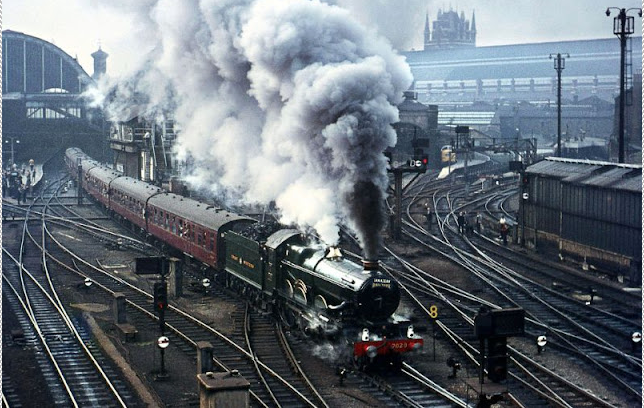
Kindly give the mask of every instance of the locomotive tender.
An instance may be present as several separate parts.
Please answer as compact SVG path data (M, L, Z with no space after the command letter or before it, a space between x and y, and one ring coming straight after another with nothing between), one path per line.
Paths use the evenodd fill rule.
M123 175L94 161L79 149L70 147L66 152L65 161L71 173L92 197L110 211L175 249L188 255L212 268L223 283L241 293L257 305L273 312L291 327L300 329L307 335L313 334L339 339L352 345L352 359L355 364L362 367L377 362L400 363L403 354L423 349L423 338L415 334L410 321L395 314L400 301L400 291L396 282L378 270L377 261L363 261L364 267L342 257L338 249L309 245L300 231L276 226L260 225L255 219L232 213L198 201L167 192L160 188Z

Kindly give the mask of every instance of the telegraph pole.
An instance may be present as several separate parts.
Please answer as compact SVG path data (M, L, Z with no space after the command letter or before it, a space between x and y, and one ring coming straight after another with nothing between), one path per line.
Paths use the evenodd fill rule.
M625 94L625 65L626 41L629 36L634 33L634 16L627 16L628 11L633 10L638 10L638 16L642 16L642 8L631 8L629 9L613 7L608 7L605 12L607 16L610 16L610 10L613 9L619 10L619 14L614 19L613 33L619 38L621 51L620 60L620 84L618 137L619 151L618 163L624 163L624 136L625 108L626 101Z
M561 81L561 76L562 72L565 68L565 58L563 58L561 53L557 53L554 59L554 68L557 72L557 78L558 82L557 89L557 157L561 157L561 88L562 90ZM549 59L553 59L554 54L550 54ZM569 58L569 54L564 54Z
M456 126L455 131L457 135L457 145L460 138L460 140L465 154L464 165L465 192L466 199L469 195L468 169L468 159L470 147L470 131L469 126Z

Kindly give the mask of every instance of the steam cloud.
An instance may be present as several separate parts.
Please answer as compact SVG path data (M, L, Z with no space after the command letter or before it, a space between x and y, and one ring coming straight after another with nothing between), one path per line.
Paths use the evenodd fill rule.
M316 230L324 242L332 245L338 240L339 223L345 223L359 236L366 258L375 258L379 242L378 236L385 219L383 200L387 185L386 162L382 152L397 141L390 124L398 121L397 105L402 99L402 91L409 87L412 77L408 66L387 41L355 21L346 9L314 0L146 0L146 8L137 8L146 38L156 38L144 63L129 78L102 82L100 90L93 91L96 102L108 101L108 110L115 120L124 119L125 112L135 103L142 109L138 113L149 118L161 118L170 113L180 130L175 149L179 159L190 159L191 165L188 181L198 188L244 203L276 203L282 222Z

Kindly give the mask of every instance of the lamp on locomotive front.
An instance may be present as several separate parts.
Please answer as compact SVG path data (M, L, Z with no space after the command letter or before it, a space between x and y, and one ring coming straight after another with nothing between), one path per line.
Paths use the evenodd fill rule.
M325 257L329 259L338 260L342 259L343 256L339 247L330 247L328 248L327 248Z

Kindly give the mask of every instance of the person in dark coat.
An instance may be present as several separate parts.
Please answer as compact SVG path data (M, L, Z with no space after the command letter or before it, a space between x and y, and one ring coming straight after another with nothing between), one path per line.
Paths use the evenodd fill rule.
M480 213L476 213L476 229L478 234L482 233L481 232L481 225L482 217Z
M20 193L23 204L27 204L27 194L28 188L26 185L22 184L21 187L21 191Z
M509 230L505 219L504 217L500 219L500 230L503 242L503 245L507 246L507 237Z
M25 191L24 186L23 184L20 184L21 185L18 188L17 200L19 206L20 205L23 197L23 192Z
M457 219L458 229L459 233L463 234L465 226L465 217L463 212L461 211L458 216Z

